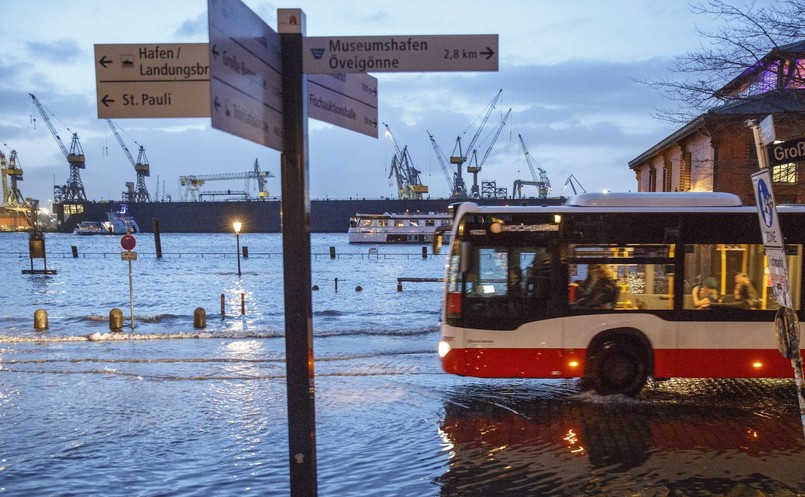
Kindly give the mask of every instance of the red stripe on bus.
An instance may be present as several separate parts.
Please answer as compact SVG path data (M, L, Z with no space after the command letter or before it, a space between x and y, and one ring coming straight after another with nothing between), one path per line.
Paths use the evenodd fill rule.
M459 375L493 378L570 378L583 376L585 367L585 349L551 349L473 348L469 349L452 349L442 360L442 367L446 372ZM654 351L654 377L659 378L679 377L684 378L779 378L794 376L790 361L783 358L778 350L730 349L659 349Z

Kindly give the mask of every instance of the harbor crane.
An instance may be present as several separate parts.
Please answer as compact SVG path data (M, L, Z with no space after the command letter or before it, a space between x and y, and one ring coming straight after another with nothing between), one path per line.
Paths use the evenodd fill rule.
M453 151L449 158L449 164L456 166L456 170L452 176L452 180L449 179L451 175L447 172L448 166L442 163L444 155L441 151L431 134L431 140L434 150L448 180L451 184L450 189L452 198L467 198L466 189L462 175L462 169L468 158L464 153L465 149L471 157L475 149L476 143L498 101L503 89L501 89L483 113L483 117L479 126L466 149L463 146L460 134L456 139ZM477 185L475 189L477 192Z
M121 147L134 168L136 175L136 187L132 190L123 191L123 200L127 202L151 202L150 196L146 186L145 177L150 177L150 166L145 151L144 146L134 141L139 147L138 157L136 161L131 154L117 128L111 119L107 119L107 124L112 131Z
M19 167L18 156L16 150L12 150L6 162L6 155L0 150L0 171L2 175L2 186L3 200L2 205L7 208L20 208L25 206L25 201L20 191L17 186L17 182L23 180L23 169Z
M430 132L426 130L431 142L438 161L446 179L451 197L457 197L456 192L462 192L462 195L457 196L463 196L464 185L462 180L460 186L455 178L455 173L451 174L450 169L447 163L448 160Z
M474 198L479 198L480 194L478 186L477 176L490 154L492 149L508 119L512 109L509 109L499 125L489 145L480 161L477 158L477 151L473 149L469 165L467 167L467 172L473 175L473 184L471 188L471 196Z
M573 191L574 195L578 194L576 187L577 184L580 190L581 188L582 193L586 193L586 190L575 177L572 173L567 179L563 187L563 191L569 184Z
M536 186L538 190L538 198L543 199L547 198L551 187L546 171L538 166L535 167L522 137L518 132L518 135L533 181L515 180L513 188L513 198L523 198L522 193L523 186ZM539 175L537 175L536 170L539 170Z
M203 200L203 196L236 196L245 199L249 199L250 195L250 185L252 179L256 180L258 185L258 198L264 198L268 197L267 184L267 178L272 178L275 176L269 171L261 171L258 160L256 159L254 165L253 170L240 173L228 173L220 174L180 176L179 179L180 186L183 190L182 199L186 201L190 200L193 201ZM227 190L204 192L200 191L202 186L210 181L240 180L246 180L244 189L243 191Z
M58 203L83 201L87 200L83 184L80 175L80 169L85 169L85 156L79 140L78 134L73 131L71 145L69 151L64 144L50 119L46 110L35 96L29 93L29 95L49 129L52 135L68 161L70 173L66 184L61 186L54 186L54 201Z
M422 184L420 177L421 171L415 168L406 146L400 149L388 125L389 124L383 123L386 128L386 136L391 139L395 152L391 165L391 170L389 174L389 179L393 174L396 179L399 200L415 199L422 199L422 195L428 193L428 187Z

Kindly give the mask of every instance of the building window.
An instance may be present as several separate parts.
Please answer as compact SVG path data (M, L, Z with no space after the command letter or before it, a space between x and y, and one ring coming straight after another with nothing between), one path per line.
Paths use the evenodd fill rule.
M691 180L692 168L691 164L692 160L691 152L686 152L682 154L680 166L680 191L690 191L691 187Z
M796 163L789 163L787 164L777 165L772 168L772 179L773 183L797 184L797 172L798 168Z
M663 167L663 185L662 192L670 192L672 189L672 165L670 160L665 160Z
M650 192L654 192L656 191L657 183L657 174L656 169L655 167L651 167L649 171L649 180L648 191Z

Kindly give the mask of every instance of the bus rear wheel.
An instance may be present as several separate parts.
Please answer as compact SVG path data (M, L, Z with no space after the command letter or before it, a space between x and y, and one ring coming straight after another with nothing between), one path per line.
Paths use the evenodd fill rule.
M592 386L596 392L602 395L620 394L634 396L645 386L648 378L648 368L646 363L645 354L641 347L631 341L614 339L605 340L591 355L589 360L592 367L589 373Z

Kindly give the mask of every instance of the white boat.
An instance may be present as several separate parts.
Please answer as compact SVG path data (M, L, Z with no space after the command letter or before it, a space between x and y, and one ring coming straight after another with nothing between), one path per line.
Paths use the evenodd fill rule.
M407 212L399 214L386 212L382 214L356 214L350 221L348 232L348 239L349 243L410 244L427 244L432 242L434 234L437 230L448 233L447 229L451 226L452 219L448 213L411 213Z
M121 204L119 211L106 213L107 221L83 221L78 224L74 231L75 234L84 235L108 235L134 233L140 233L139 227L134 218L127 214L128 209L126 204Z

